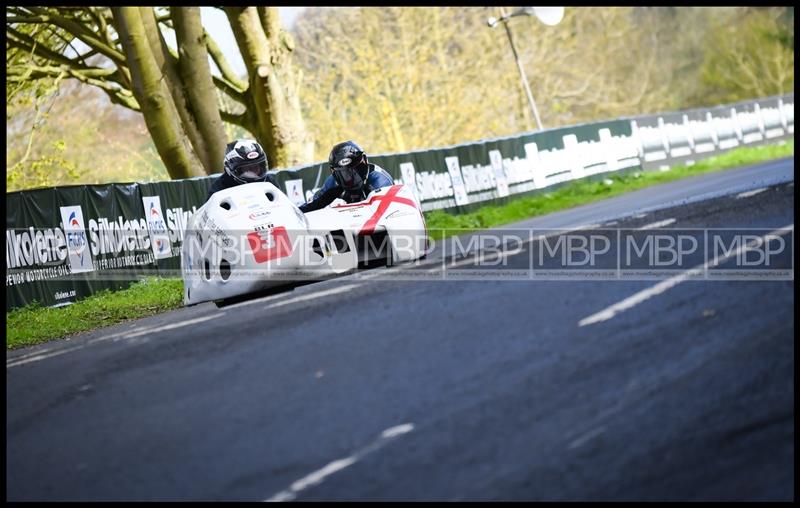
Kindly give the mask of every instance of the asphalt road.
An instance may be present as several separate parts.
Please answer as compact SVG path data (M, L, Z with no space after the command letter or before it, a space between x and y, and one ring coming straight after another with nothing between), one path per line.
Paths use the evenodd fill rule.
M793 270L790 280L547 280L547 262L542 280L507 280L492 276L492 270L527 271L541 240L527 242L500 266L446 265L436 250L425 265L405 271L433 276L433 280L385 280L385 269L299 287L292 291L221 308L204 304L47 344L7 353L7 500L790 500L794 498L794 319ZM511 226L515 230L593 225L600 228L745 228L752 234L794 224L793 159L679 181ZM793 268L790 248L774 257L771 269ZM455 270L487 276L482 280L456 280ZM732 268L734 257L716 268Z

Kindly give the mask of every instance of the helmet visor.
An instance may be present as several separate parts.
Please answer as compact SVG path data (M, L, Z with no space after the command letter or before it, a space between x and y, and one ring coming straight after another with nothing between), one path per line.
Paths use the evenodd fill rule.
M267 167L265 161L255 163L245 164L239 166L233 170L234 175L244 180L253 181L257 181L263 179L267 171Z
M343 188L351 190L359 188L363 186L363 179L357 170L353 167L338 167L333 170L333 174L336 181Z

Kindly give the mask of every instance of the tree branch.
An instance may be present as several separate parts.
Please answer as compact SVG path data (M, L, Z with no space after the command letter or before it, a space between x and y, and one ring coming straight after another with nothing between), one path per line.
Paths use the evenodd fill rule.
M258 15L263 29L267 37L271 41L275 41L280 33L280 23L277 8L273 7L265 7L261 6L257 7Z
M18 31L12 27L6 26L7 36L7 43L14 47L21 49L27 52L31 52L44 59L78 67L83 66L76 59L72 59L54 51L42 45L29 36Z
M108 24L102 11L98 12L95 7L89 7L89 13L98 24L100 33L103 35L107 44L112 47L117 47L118 41L114 41L111 35L108 30Z
M242 104L246 104L246 98L244 92L240 91L235 87L225 80L217 76L212 75L212 79L215 85L221 90L226 93L229 97L238 102Z
M83 55L73 46L72 41L66 38L55 29L51 26L48 26L50 33L61 40L76 54L76 58L79 59L84 67L89 67L85 60L85 56Z
M29 69L34 77L53 76L63 73L68 73L76 78L78 75L93 78L100 78L112 75L117 71L114 69L95 68L85 69L76 69L65 66L41 66L27 65L25 66L14 66L7 69L9 76L14 76L21 75L23 70L27 73Z
M6 20L7 24L19 23L26 24L44 24L49 22L50 20L48 16L9 16Z
M97 50L109 58L122 68L125 64L125 58L123 54L99 39L91 32L80 24L76 22L38 7L30 7L31 11L38 15L48 17L50 22L69 32L89 46Z
M123 88L130 89L124 70L116 68L89 67L78 62L74 59L70 59L54 53L35 43L32 47L9 38L6 41L12 46L36 54L47 61L46 65L34 66L26 65L25 67L39 72L38 76L39 78L46 69L52 69L48 76L56 75L55 73L67 70L77 73L82 73L84 76L102 78L106 81L114 82ZM12 75L19 75L13 66L6 71Z
M246 128L247 121L247 117L246 113L238 114L234 114L220 109L220 114L223 121L237 125Z
M248 83L237 76L235 72L228 62L221 50L212 37L204 29L204 38L208 52L211 56L215 64L223 76L234 88L239 93L243 93L248 87Z

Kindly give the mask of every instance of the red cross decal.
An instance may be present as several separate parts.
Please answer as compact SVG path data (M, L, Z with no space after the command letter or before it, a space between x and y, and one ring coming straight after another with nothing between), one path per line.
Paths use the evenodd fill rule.
M372 196L368 201L356 204L348 205L341 205L334 208L343 208L369 205L376 201L381 202L375 212L365 223L359 233L359 235L367 235L373 233L378 222L392 203L401 203L412 207L418 209L414 201L404 197L396 197L402 186L402 185L392 185L386 194L376 195Z

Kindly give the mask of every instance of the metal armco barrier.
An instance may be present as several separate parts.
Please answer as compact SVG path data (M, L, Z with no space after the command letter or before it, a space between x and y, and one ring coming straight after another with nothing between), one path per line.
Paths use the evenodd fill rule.
M630 119L634 138L638 139L641 164L644 169L663 169L679 164L690 164L695 161L737 147L770 143L775 140L793 137L794 100L792 94L781 96L709 108L634 117Z
M597 122L413 152L371 156L370 160L387 170L398 183L412 184L424 210L444 209L458 213L487 204L502 203L512 196L545 188L564 182L622 170L663 168L705 158L735 147L767 143L794 137L794 96L790 94L723 106ZM180 250L185 227L192 213L204 203L206 194L217 174L212 176L165 182L69 186L7 193L6 266L7 311L37 301L46 306L64 305L103 289L121 289L145 275L175 275L180 267ZM310 199L329 173L325 162L279 170L277 180L290 198L298 204Z

